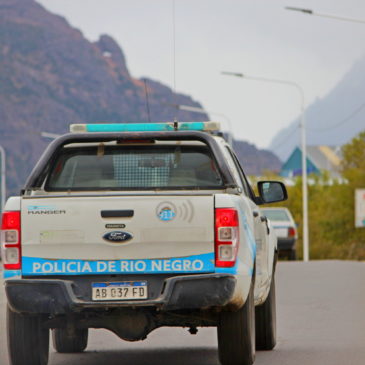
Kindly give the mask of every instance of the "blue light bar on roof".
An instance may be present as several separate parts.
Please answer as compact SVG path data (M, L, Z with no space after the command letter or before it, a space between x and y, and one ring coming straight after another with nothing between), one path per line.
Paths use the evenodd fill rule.
M220 124L217 122L179 122L175 123L171 122L165 123L120 123L86 124L70 124L70 132L74 133L97 132L146 132L181 131L218 131L220 128Z

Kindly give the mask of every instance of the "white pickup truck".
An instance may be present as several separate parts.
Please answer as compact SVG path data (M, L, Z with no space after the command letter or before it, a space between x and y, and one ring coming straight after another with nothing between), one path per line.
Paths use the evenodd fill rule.
M254 194L233 151L217 131L217 122L127 124L97 124L71 125L71 132L54 140L46 150L29 177L19 197L10 197L6 204L2 219L1 235L5 285L8 303L7 324L9 357L12 365L44 365L48 363L50 328L55 350L62 353L82 352L87 346L88 328L106 328L128 342L142 340L153 330L163 326L187 327L193 335L199 326L217 326L219 358L223 365L245 365L254 363L256 349L271 350L276 342L275 301L275 268L277 253L277 240L270 224L260 212L259 204L281 201L287 198L286 189L281 182L263 181L258 183L259 197Z

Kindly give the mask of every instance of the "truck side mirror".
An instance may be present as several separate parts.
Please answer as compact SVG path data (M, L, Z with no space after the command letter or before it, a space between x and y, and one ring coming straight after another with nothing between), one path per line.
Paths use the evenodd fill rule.
M267 203L271 203L283 201L287 199L288 195L287 196L287 191L285 186L282 182L276 181L261 181L259 182L258 183L258 188L259 194L263 204Z

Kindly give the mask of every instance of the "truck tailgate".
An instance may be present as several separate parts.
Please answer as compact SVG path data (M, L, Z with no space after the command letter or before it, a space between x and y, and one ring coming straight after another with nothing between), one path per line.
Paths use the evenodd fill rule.
M133 196L93 196L81 197L69 196L53 198L28 198L22 200L21 214L22 226L22 275L65 275L113 273L163 273L214 272L214 195L175 196L163 195L155 195Z

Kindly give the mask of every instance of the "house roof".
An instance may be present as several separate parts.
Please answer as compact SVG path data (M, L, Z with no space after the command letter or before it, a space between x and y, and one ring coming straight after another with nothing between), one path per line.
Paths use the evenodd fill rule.
M307 146L307 167L308 173L315 173L319 174L321 170L325 170L329 172L332 177L340 177L339 168L340 170L341 156L341 151L340 147L334 146L328 146L323 145L319 146ZM290 156L287 160L283 165L281 173L282 176L293 176L301 174L301 151L300 147L296 147Z
M316 167L320 170L325 170L330 172L332 176L340 176L339 171L341 161L340 152L340 147L320 145L322 146L307 146L307 155Z

